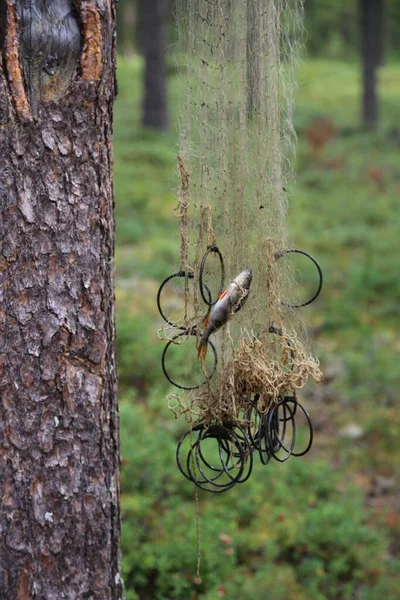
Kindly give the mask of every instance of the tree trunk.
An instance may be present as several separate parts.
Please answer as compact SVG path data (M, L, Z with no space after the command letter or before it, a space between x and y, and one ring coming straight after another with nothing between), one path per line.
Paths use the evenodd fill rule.
M121 52L126 58L132 58L135 53L134 42L135 44L136 20L136 4L134 0L119 0L117 15L117 30L118 52Z
M115 0L1 0L0 129L0 487L1 500L0 597L5 600L119 600L123 594L120 575L119 444L114 347L113 257L114 243L111 136L114 89L115 50L114 46Z
M361 26L361 43L363 83L362 104L362 114L363 124L367 127L372 129L377 125L378 119L377 71L382 62L383 48L383 0L360 0Z
M166 45L166 34L167 0L139 0L138 9L138 19L139 41L145 57L145 68L144 91L142 123L144 127L150 127L163 130L168 127L167 104L166 75L165 55Z

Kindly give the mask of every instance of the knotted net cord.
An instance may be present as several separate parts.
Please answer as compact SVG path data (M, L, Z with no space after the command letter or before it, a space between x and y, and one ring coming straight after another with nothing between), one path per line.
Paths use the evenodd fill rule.
M176 416L183 414L188 422L221 423L228 421L240 422L250 401L257 395L260 410L265 411L285 393L291 393L305 384L309 376L319 381L321 377L318 362L310 354L305 328L299 312L287 306L297 293L294 269L289 259L278 259L279 253L288 248L286 188L293 176L295 137L292 121L294 74L302 32L302 0L178 0L177 17L180 40L178 62L185 81L179 109L179 145L178 168L181 180L176 215L180 219L181 271L185 272L183 327L200 338L204 324L204 311L198 285L189 286L189 271L199 281L202 257L210 245L217 245L224 257L227 286L243 269L252 268L253 278L249 296L243 309L211 338L218 351L218 367L212 379L194 352L190 359L194 369L202 369L206 383L198 389L170 395L168 401ZM210 255L205 276L210 289L219 276L219 263Z

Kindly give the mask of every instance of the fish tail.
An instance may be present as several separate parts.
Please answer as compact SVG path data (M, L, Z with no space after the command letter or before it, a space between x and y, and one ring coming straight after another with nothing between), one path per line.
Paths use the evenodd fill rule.
M198 352L198 358L200 358L203 362L205 359L207 354L207 350L208 342L203 340L201 338L197 348Z

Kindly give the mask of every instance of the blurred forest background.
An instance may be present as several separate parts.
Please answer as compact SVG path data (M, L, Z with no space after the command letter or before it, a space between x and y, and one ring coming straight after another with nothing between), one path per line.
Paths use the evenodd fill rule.
M172 214L176 202L177 102L184 81L175 64L174 2L165 0L120 0L118 16L118 96L115 109L115 183L117 228L116 281L122 460L123 564L127 600L211 599L288 600L396 600L400 589L400 415L398 408L400 386L398 320L400 297L399 257L400 217L400 3L396 0L305 0L306 47L300 68L295 118L298 141L297 182L291 191L289 223L295 246L309 251L320 260L326 278L321 298L305 313L314 342L314 353L320 357L325 378L321 385L310 384L300 395L314 422L316 436L312 451L303 460L257 468L248 483L219 496L200 493L201 567L202 584L196 584L196 523L193 485L182 477L175 465L175 446L187 423L176 421L164 402L169 389L159 366L163 345L155 336L160 323L155 300L159 284L178 265L178 225Z

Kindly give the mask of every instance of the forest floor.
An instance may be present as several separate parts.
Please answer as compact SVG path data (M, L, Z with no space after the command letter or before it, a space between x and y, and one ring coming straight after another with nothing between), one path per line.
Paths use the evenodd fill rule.
M400 414L398 407L400 383L398 321L400 287L398 246L400 237L400 106L398 88L400 65L390 64L380 72L381 124L374 134L359 127L360 66L330 61L310 61L302 64L295 119L298 141L297 182L290 191L289 226L296 246L316 256L324 269L325 283L321 297L306 313L315 353L320 359L325 376L322 385L308 384L302 395L315 425L315 443L310 454L300 461L256 470L248 484L219 497L200 496L202 563L202 585L195 584L196 528L192 486L176 473L174 447L186 424L176 422L164 402L167 391L160 367L161 344L155 336L160 324L154 299L160 282L171 273L178 256L178 228L172 213L175 202L177 141L173 125L180 85L175 76L170 76L171 133L162 134L140 130L141 63L119 60L119 93L115 110L115 181L117 234L116 265L118 346L121 410L124 569L128 599L241 598L265 600L379 599L396 600L400 583Z

